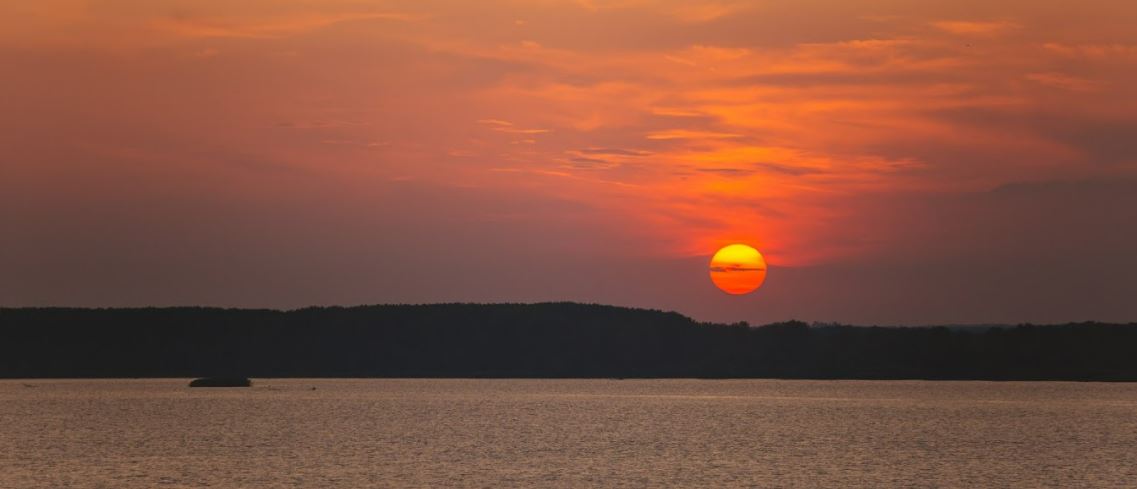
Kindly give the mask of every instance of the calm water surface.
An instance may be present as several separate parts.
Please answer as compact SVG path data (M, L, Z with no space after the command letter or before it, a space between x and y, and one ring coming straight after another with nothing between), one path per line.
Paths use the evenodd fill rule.
M253 389L188 389L186 380L56 380L0 381L0 488L304 487L397 487L410 486L517 487L674 486L757 487L1137 487L1137 384L941 382L622 380L258 380Z

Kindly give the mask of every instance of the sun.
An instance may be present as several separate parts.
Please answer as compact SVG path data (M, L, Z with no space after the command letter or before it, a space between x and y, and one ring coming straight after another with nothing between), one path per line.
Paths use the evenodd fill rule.
M762 255L754 248L744 244L732 244L719 249L711 259L709 268L711 281L720 289L728 294L735 295L747 294L759 288L764 282L767 272L767 265Z

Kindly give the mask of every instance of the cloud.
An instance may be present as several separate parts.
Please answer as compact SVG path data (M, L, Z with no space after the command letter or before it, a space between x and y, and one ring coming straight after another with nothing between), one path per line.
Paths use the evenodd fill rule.
M397 22L408 22L418 17L409 14L395 13L357 13L329 15L325 14L309 13L265 19L204 18L179 15L153 19L149 25L156 30L193 38L226 38L271 39L317 30L337 24L362 20L397 20Z
M710 267L710 271L720 273L742 272L765 271L767 268L759 267L749 267L741 265L714 265Z
M759 162L750 164L755 168L792 176L800 176L823 173L823 171L818 169L805 166L797 166L766 162Z
M1045 72L1043 73L1031 73L1026 75L1026 78L1044 85L1069 91L1084 92L1096 91L1101 89L1101 83L1095 81L1066 74L1053 72Z
M1021 29L1020 25L1014 22L1004 20L982 21L946 20L933 22L932 26L942 31L956 35L967 36L993 36L1005 33L1014 30Z
M597 165L608 165L611 163L602 159L582 157L573 157L568 160L575 164L582 165L585 167L594 167Z
M1062 44L1064 43L1047 42L1043 44L1044 49L1051 53L1065 57L1072 57L1104 60L1113 58L1128 59L1137 58L1137 45L1133 44L1112 43L1108 44L1096 43Z
M514 126L512 122L496 119L480 119L476 121L477 123L491 126L504 127L509 127Z
M742 136L741 134L720 132L680 129L671 129L670 130L651 132L644 137L651 140L697 139L699 140L712 139L716 139L737 138Z
M323 119L321 120L291 121L282 121L275 123L275 127L297 129L331 129L348 127L365 126L370 125L370 122L359 120L329 119Z
M241 19L222 17L213 18L184 15L174 15L155 18L148 23L152 29L184 37L269 39L283 37L325 28L339 23L369 20L382 20L406 22L420 18L415 15L397 12L357 12L334 14L318 12L307 12L269 18Z
M1068 150L1066 160L1094 163L1100 165L1115 165L1128 162L1137 162L1137 140L1131 136L1137 133L1137 118L1123 116L1067 113L1040 108L1028 111L987 108L968 108L938 111L935 116L960 127L970 127L980 131L997 134L1019 133L1029 135L1052 146L1049 152L1056 153L1052 145ZM1050 154L1051 158L1061 161L1063 154ZM1035 163L1038 168L1043 167Z
M480 119L475 122L487 126L492 130L505 133L516 134L543 134L551 131L547 129L525 128L516 127L512 122L496 119Z
M205 48L195 51L190 54L193 57L202 59L206 59L215 57L220 54L220 50L213 48Z
M699 23L711 21L733 14L745 8L745 2L720 2L705 1L699 2L682 3L672 9L671 14L676 18L684 22Z
M586 148L577 150L581 153L589 155L600 155L623 156L645 156L651 153L627 149L615 148Z
M746 86L761 85L794 88L813 88L831 86L870 86L874 85L887 87L904 86L927 86L931 84L939 84L966 81L965 77L948 72L928 71L885 70L871 72L843 68L838 70L819 72L798 72L768 73L749 76L729 81L731 85Z
M754 173L754 170L738 168L697 168L696 171L704 173L711 173L729 177L750 175Z

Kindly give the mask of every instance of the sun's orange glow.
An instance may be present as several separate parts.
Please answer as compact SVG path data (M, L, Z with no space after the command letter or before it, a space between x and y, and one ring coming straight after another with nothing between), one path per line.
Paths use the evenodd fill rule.
M759 288L765 280L767 273L767 265L761 253L746 244L732 244L722 248L712 257L709 270L712 282L720 289L729 294L740 295L749 293Z

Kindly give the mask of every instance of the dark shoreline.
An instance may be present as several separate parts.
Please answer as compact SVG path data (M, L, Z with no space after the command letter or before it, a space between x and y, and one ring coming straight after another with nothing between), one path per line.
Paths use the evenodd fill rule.
M1082 323L1044 326L880 327L789 322L765 325L699 323L676 313L573 303L537 304L447 304L311 308L288 311L204 308L79 309L71 308L0 308L0 378L191 378L205 376L245 376L257 378L727 379L1137 382L1137 324Z
M674 380L731 381L754 380L773 381L836 382L919 382L940 383L963 382L1010 383L1077 383L1128 384L1137 383L1137 380L1080 380L1058 379L974 379L924 378L779 378L757 377L641 377L618 379L599 377L250 377L256 387L255 382L278 380L460 380L482 380L505 381L540 380L574 380L585 381L608 380L615 381ZM189 381L195 377L87 377L74 376L70 377L0 377L0 381L91 381L148 380Z

